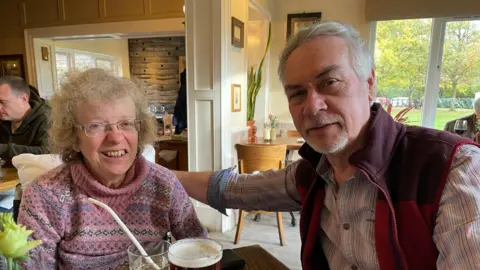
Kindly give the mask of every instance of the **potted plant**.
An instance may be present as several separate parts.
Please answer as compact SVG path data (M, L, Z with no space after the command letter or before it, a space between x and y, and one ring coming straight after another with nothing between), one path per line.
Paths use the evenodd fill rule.
M249 69L247 80L247 124L250 128L248 132L249 138L253 137L254 125L254 119L256 100L258 94L261 88L263 80L262 74L262 70L266 55L270 47L271 41L271 23L269 23L269 27L267 43L264 54L256 71L253 66Z
M12 213L0 213L0 254L5 258L7 262L7 266L8 270L20 269L18 262L23 260L27 260L29 251L42 243L40 240L28 241L28 236L34 231L30 230L27 230L26 227L19 224L16 224L13 218Z

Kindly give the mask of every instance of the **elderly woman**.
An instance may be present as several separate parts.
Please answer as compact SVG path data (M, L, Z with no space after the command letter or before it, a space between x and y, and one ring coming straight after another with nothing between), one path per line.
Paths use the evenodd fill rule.
M106 70L92 69L84 72L70 75L51 99L51 114L52 126L50 132L52 152L60 155L65 163L50 171L29 185L23 194L18 221L34 231L31 238L43 240L43 244L33 250L25 269L36 269L44 265L48 269L115 269L128 265L127 249L131 241L107 212L88 201L89 196L105 203L116 212L139 241L160 241L170 231L176 239L191 237L206 237L206 232L199 221L187 194L173 173L159 165L148 162L140 154L146 144L153 140L155 126L144 99L136 85L129 80L112 76Z

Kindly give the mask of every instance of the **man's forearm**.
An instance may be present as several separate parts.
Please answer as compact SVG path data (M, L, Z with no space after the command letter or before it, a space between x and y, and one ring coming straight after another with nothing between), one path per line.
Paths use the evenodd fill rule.
M207 205L207 194L209 181L211 176L212 176L213 172L191 172L177 171L173 171L187 192L189 196Z

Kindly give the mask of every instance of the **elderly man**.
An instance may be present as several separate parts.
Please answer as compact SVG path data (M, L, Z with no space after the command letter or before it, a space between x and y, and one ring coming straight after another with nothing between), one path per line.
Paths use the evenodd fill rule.
M375 97L375 74L372 56L357 32L349 26L336 22L324 22L301 30L288 42L281 56L278 72L285 89L291 115L297 129L306 141L299 152L303 158L281 170L251 175L237 175L230 169L209 173L176 173L191 196L223 212L226 207L254 210L285 211L301 210L301 260L304 269L422 269L480 269L480 237L480 149L470 141L446 132L398 124L378 105L372 105Z
M13 76L4 76L0 78L0 158L6 161L6 166L12 166L11 159L15 156L24 153L40 154L46 152L44 143L47 139L48 105L42 102L29 101L30 95L30 90L29 86L22 78ZM7 210L13 206L13 190L12 192L0 193L0 211Z
M470 138L477 142L478 143L480 143L480 139L479 141L476 134L480 132L480 98L477 98L474 102L474 113L471 115L458 119L453 120L448 122L445 127L444 129L452 133L455 133L455 125L456 121L460 120L464 120L467 121L467 129L462 135L463 137Z

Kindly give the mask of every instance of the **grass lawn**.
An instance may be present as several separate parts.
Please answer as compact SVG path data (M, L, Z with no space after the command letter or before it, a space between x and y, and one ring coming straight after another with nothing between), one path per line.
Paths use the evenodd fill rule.
M456 109L455 111L451 111L447 108L437 108L435 121L434 128L442 131L446 123L452 120L463 117L473 114L473 109ZM412 125L420 126L421 122L421 109L413 109L406 114L407 120L407 124ZM392 118L400 111L405 108L397 107L392 107Z

